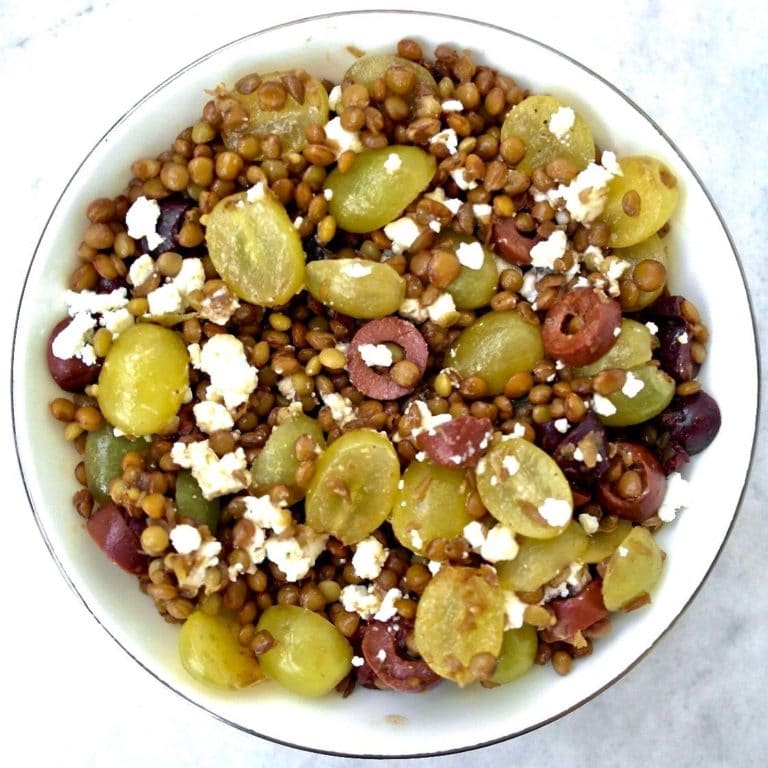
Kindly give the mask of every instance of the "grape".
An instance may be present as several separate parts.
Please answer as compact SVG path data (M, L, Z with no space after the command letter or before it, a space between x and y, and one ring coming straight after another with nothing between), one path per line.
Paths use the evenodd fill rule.
M181 471L176 475L175 498L178 516L194 519L198 524L207 526L211 533L215 534L218 522L220 505L219 499L206 500L198 483L189 471Z
M603 580L602 593L605 606L609 611L616 611L632 607L633 603L651 591L660 578L663 560L661 551L649 531L642 526L635 526L628 534L608 561Z
M444 565L425 588L417 607L415 626L415 640L418 651L433 671L443 677L454 681L462 687L478 679L489 679L495 668L502 644L505 611L503 593L492 569L479 569Z
M542 449L522 438L512 438L495 442L476 468L477 488L484 505L495 518L521 535L539 539L549 539L560 535L570 522L570 513L561 525L552 525L538 512L543 505L555 504L562 510L572 510L572 497L569 484L555 461Z
M580 560L588 545L588 539L580 524L569 525L559 536L545 540L522 537L519 541L519 552L513 560L501 562L496 565L500 583L505 590L531 592L550 581L564 568L572 562Z
M84 460L87 484L97 504L103 504L110 500L108 489L111 481L122 475L122 459L126 453L133 451L143 454L148 450L148 444L143 440L133 440L125 436L115 437L113 427L105 422L99 429L87 433Z
M496 290L498 282L498 270L492 253L488 248L483 247L484 259L480 269L472 269L466 266L462 265L458 276L446 287L446 291L452 296L457 309L462 310L476 309L488 305ZM473 238L467 236L448 233L455 250L462 243L478 242Z
M326 179L325 188L333 193L329 205L329 211L335 218L338 226L350 232L363 233L378 229L393 221L427 186L435 173L436 162L433 156L416 147L395 145L361 152L356 158L351 168L343 172L337 168ZM400 159L400 166L393 171L384 166L393 153Z
M632 523L628 520L620 519L614 529L610 531L598 531L588 537L588 544L586 550L580 555L580 561L589 564L601 562L614 553L616 549L630 531L632 527Z
M517 169L530 174L534 169L558 157L566 158L575 162L580 169L584 169L595 156L594 140L588 125L580 115L576 114L574 124L562 140L549 130L550 117L564 105L552 96L542 95L532 95L510 109L501 128L501 141L513 137L519 138L526 146L526 152L522 160L517 164Z
M256 658L250 650L240 645L238 638L240 626L236 620L220 615L213 616L197 609L190 615L181 628L178 640L178 650L181 662L186 671L197 680L212 687L227 689L240 689L249 687L263 679L264 675Z
M247 118L242 124L231 127L227 125L221 130L227 148L236 150L242 137L250 135L264 137L272 133L279 136L283 152L302 150L307 145L305 131L310 124L324 125L328 121L329 109L327 93L322 83L302 70L289 70L266 74L261 77L262 85L247 95L235 90L230 91L219 89L214 100L224 114L233 99L246 109ZM289 77L296 83L300 83L299 89L303 89L303 98L297 100L289 90L284 106L278 110L263 109L260 103L259 91L263 84L277 81L283 84ZM263 158L263 153L258 153L257 159Z
M654 234L648 238L632 246L614 249L613 256L620 260L627 261L631 264L631 269L624 273L623 278L631 278L634 274L635 269L640 262L650 259L661 263L665 268L669 266L669 261L666 246L659 236ZM626 305L624 297L622 297L622 304L625 311L634 312L644 308L654 302L661 294L664 288L664 282L658 289L651 291L640 290L630 305Z
M643 382L643 388L632 397L628 397L621 389L607 396L616 410L614 414L606 415L600 414L599 418L606 426L627 426L641 423L647 421L660 413L670 404L675 392L675 382L671 377L659 368L651 364L645 364L633 368L628 372Z
M188 386L188 353L180 335L169 329L150 323L139 323L127 329L115 340L106 356L99 379L97 399L101 410L106 420L130 436L143 436L162 431L177 413L185 397Z
M447 353L444 366L455 369L463 378L475 375L481 376L488 383L490 395L502 393L505 384L513 373L530 372L543 355L540 327L525 319L517 311L491 311L482 316L464 330Z
M89 366L79 358L73 357L62 359L53 354L53 344L59 334L72 322L72 318L65 318L56 324L49 336L47 345L46 356L47 363L50 374L59 387L69 392L80 392L83 388L97 380L100 372L100 360Z
M464 526L473 521L464 508L471 489L464 470L446 468L429 461L411 463L404 472L401 485L394 502L391 519L394 534L405 547L424 556L428 545L433 539L440 537L450 539L461 535Z
M592 376L607 368L614 368L629 369L648 362L652 356L652 334L645 324L624 317L621 322L620 333L612 347L601 357L593 363L575 369L574 374L579 377Z
M538 638L536 629L530 625L525 624L521 627L504 631L502 645L496 670L490 678L490 682L499 685L509 683L525 674L533 665L538 645Z
M607 611L602 598L602 582L598 579L594 579L587 584L577 595L553 600L550 605L557 619L556 624L547 631L556 640L572 641L575 635L607 617Z
M144 526L143 521L128 516L124 509L111 502L103 505L91 515L86 524L88 533L97 545L114 563L127 572L138 575L147 573L148 560L141 547L140 534Z
M358 319L382 318L395 313L404 299L405 293L405 280L393 269L385 263L374 262L363 259L348 258L311 261L306 268L307 289L312 296L329 308Z
M275 642L273 646L260 656L260 663L264 673L289 691L306 697L319 697L328 693L350 672L353 652L349 643L337 628L321 615L295 605L281 604L268 607L259 619L257 630L269 632Z
M714 399L704 391L700 391L688 396L680 396L673 399L670 405L662 414L659 421L662 428L669 430L671 440L688 454L696 454L705 449L714 439L719 431L722 419L719 407Z
M307 491L305 506L306 512L306 523L316 531L330 533L348 545L360 541L381 525L391 510L397 491L397 485L400 478L400 467L396 452L387 436L369 429L356 429L346 433L331 444L318 460L315 473Z
M676 207L679 196L679 188L676 178L660 160L647 156L629 156L618 161L622 174L612 178L608 185L608 193L604 209L599 218L610 226L609 245L615 248L628 247L642 242L658 231L668 220ZM625 195L630 192L636 192L640 199L639 212L632 217L624 211Z
M248 198L249 191L227 197L220 201L206 218L206 239L210 258L221 277L234 294L252 303L267 306L283 305L303 287L305 276L305 256L299 236L283 205L268 192Z
M253 462L252 469L253 484L257 493L265 493L278 484L286 486L290 489L292 503L304 497L305 492L295 484L295 477L299 464L294 451L296 440L304 434L312 438L321 451L326 448L325 438L316 420L303 414L295 414L273 428L265 445Z

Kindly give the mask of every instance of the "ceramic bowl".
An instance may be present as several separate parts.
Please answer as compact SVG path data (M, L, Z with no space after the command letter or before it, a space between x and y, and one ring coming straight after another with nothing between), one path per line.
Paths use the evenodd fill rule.
M734 519L746 479L755 430L757 394L756 342L747 294L736 252L716 208L680 151L642 111L612 85L564 54L510 31L469 20L417 13L380 11L338 14L307 19L254 33L207 54L164 82L128 111L90 152L63 192L45 228L32 261L20 303L13 359L13 405L16 445L31 507L51 554L82 602L115 641L157 680L229 724L268 739L309 750L363 756L436 754L471 748L510 738L558 718L589 700L629 670L658 640L693 598L716 559ZM390 51L404 34L418 38L430 53L440 42L472 50L477 60L511 74L526 87L560 97L587 118L599 145L619 154L646 153L661 157L676 173L684 190L670 235L672 289L695 301L712 332L708 358L701 379L722 408L722 430L713 444L684 470L695 492L695 505L657 535L668 558L651 606L616 619L612 634L597 643L594 654L579 661L565 678L538 667L517 683L491 690L443 685L421 696L358 690L348 699L332 695L320 700L304 700L285 694L273 683L238 693L220 693L200 686L183 671L176 652L177 627L165 624L132 578L111 564L93 544L68 502L75 488L72 470L75 458L49 414L47 403L59 393L47 373L44 349L49 331L63 313L63 295L84 225L83 211L92 198L117 194L127 183L132 160L161 153L180 130L197 120L208 88L250 72L300 66L319 76L337 80L353 60L348 45L371 52ZM701 269L701 253L708 253L718 269Z

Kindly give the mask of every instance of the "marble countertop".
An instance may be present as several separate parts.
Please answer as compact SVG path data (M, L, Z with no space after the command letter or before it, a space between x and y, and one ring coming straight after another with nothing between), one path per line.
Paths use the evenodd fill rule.
M268 3L118 0L5 0L0 3L0 80L3 95L2 148L3 279L8 291L0 336L2 359L9 360L14 310L28 261L47 215L79 160L121 113L154 85L202 53L247 32L293 18L349 7L409 7L401 2ZM6 583L0 637L4 713L0 751L4 763L73 766L193 765L198 766L332 766L365 762L318 756L279 747L233 730L175 696L136 666L94 622L62 580L34 524L16 469L6 396L0 409L4 487L5 546L3 578ZM696 168L723 215L739 251L761 334L765 337L768 226L766 216L768 152L768 9L754 4L705 0L509 4L506 17L484 5L443 0L409 5L488 20L534 37L579 59L627 93L662 126ZM765 764L768 614L754 598L764 592L766 519L765 441L759 441L750 485L730 539L700 595L649 657L601 696L561 720L520 738L464 756L426 759L420 765L611 766L744 766Z

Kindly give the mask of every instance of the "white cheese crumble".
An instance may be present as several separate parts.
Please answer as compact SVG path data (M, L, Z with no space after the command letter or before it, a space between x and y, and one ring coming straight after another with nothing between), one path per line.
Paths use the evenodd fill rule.
M263 182L258 182L248 189L246 193L246 198L248 202L254 202L261 200L265 198L265 188Z
M97 321L88 312L76 314L72 319L69 324L60 331L52 342L52 354L57 358L64 360L77 358L87 365L92 365L96 363L96 356L91 342Z
M592 535L598 531L599 527L599 522L598 518L587 513L581 513L578 517L578 521L587 534Z
M499 523L487 531L479 521L473 521L464 527L462 534L469 544L473 551L489 562L493 563L505 560L515 559L519 549L512 530Z
M329 407L333 419L339 426L343 426L355 417L355 408L351 401L336 391L322 396L325 405Z
M567 237L565 232L559 229L553 231L547 240L542 241L534 245L531 249L530 253L532 266L552 270L554 267L554 262L564 256L567 245Z
M593 409L597 414L605 416L610 416L616 413L616 407L608 398L598 393L594 393L592 402L593 404Z
M356 260L352 260L342 265L340 272L348 277L357 278L364 277L370 275L373 271L372 266L361 261Z
M400 169L402 165L402 161L400 157L397 153L392 152L388 155L386 160L384 164L384 169L387 174L391 175L395 173Z
M429 316L427 308L421 306L419 299L415 298L405 298L398 309L398 313L411 320L416 323L421 323L427 320Z
M148 306L149 306L148 313L151 316L157 316L182 312L184 307L183 300L176 288L172 283L166 283L147 294Z
M505 455L502 460L502 467L508 476L513 476L519 471L520 467L520 463L518 459L514 456L510 455Z
M379 610L381 603L381 599L372 585L367 587L364 585L347 585L341 591L339 599L345 610L350 613L356 613L364 619L368 619Z
M443 112L458 112L463 111L464 107L463 103L457 99L450 99L442 102L441 107Z
M317 534L311 527L304 525L299 525L296 537L284 538L272 537L267 540L265 546L267 558L278 567L285 576L288 582L296 582L305 577L314 564L317 558L324 550L328 536L324 534Z
M350 150L357 153L362 152L364 148L360 140L359 133L348 131L341 125L341 118L337 116L328 122L324 127L327 141L334 145L337 149L338 155Z
M560 418L555 420L553 424L555 428L559 433L564 434L568 431L570 425L567 418Z
M126 308L103 312L99 320L99 324L111 332L113 339L133 325L135 321L133 316Z
M101 294L91 291L83 291L79 292L68 290L64 293L68 309L68 313L71 317L83 313L98 314L123 308L128 304L127 292L126 288L118 288L109 293Z
M572 512L571 504L565 500L548 497L538 508L539 515L552 527L559 527L564 525L570 520Z
M389 367L393 366L393 358L392 351L384 344L375 344L368 343L359 345L358 350L362 359L368 367L376 366Z
M434 231L435 233L439 233L442 227L441 222L435 219L433 219L428 222L428 226L430 230Z
M185 555L190 554L197 550L202 544L202 538L200 533L196 527L186 524L178 524L169 533L171 543L176 551L180 554Z
M575 122L575 113L573 109L562 105L558 110L551 115L549 122L549 131L561 142L565 140L573 127Z
M130 237L137 239L146 238L149 250L155 250L165 239L157 233L156 226L161 213L158 201L149 199L144 196L140 196L135 200L126 213L127 232Z
M447 128L433 135L429 140L430 144L444 144L451 155L457 153L458 143L458 137L454 129L450 128Z
M136 259L132 264L128 272L128 282L135 286L139 286L143 285L145 281L149 279L155 270L155 262L149 254L143 254Z
M422 232L414 220L406 216L391 222L384 227L384 233L392 242L392 249L393 253L398 254L412 246Z
M614 152L608 150L604 150L601 156L601 165L613 175L616 176L621 176L623 173Z
M329 201L334 198L333 197L333 190L329 188L325 188L323 192L323 195L327 201Z
M425 198L433 200L439 203L445 207L454 215L456 214L463 204L461 200L457 198L446 198L445 191L439 187L431 192L424 195Z
M427 307L427 312L430 320L438 325L445 326L451 325L459 315L452 295L446 292L439 295L437 299L432 304Z
M433 576L437 574L440 570L442 566L442 562L438 561L431 560L427 563L427 567L429 571Z
M352 560L352 564L355 574L362 579L374 579L378 577L389 554L389 550L383 546L379 540L373 536L368 537L357 543Z
M527 607L527 604L518 598L516 594L512 591L504 590L503 594L504 598L505 620L504 630L522 628L524 621L524 614Z
M342 94L342 89L340 85L334 85L328 95L329 108L336 113L338 111L338 107L341 102Z
M603 166L592 162L567 186L562 184L548 194L549 201L563 200L566 208L574 220L583 223L590 223L602 213L607 196L607 185L615 174Z
M450 175L458 187L463 190L471 190L477 188L478 184L476 180L467 180L465 176L464 168L460 167L450 171Z
M667 478L667 483L665 496L657 513L660 520L664 522L670 522L675 519L677 513L681 512L687 509L691 506L691 488L689 482L683 478L679 472L672 472Z
M179 589L184 596L194 597L205 581L206 572L209 568L216 567L219 563L219 557L222 547L221 542L212 538L204 540L196 550L186 555L176 554L166 556L172 561L177 560L172 566L178 580ZM182 558L182 562L178 563L178 558Z
M469 243L463 242L459 244L456 250L456 256L461 264L469 269L478 270L482 268L485 257L485 253L481 243L477 241L474 241Z
M216 431L230 429L234 426L234 421L232 416L225 406L219 403L211 401L203 401L193 405L193 412L197 426L204 432L210 434Z
M376 657L380 662L384 662L385 661L387 656L386 651L382 648L377 652Z
M492 206L488 204L483 203L481 204L473 204L472 208L474 216L479 220L487 219L491 216L493 211Z
M293 225L294 229L299 230L303 224L305 219L301 216L297 216L295 220L294 218Z
M416 437L420 434L425 432L433 436L437 427L452 420L452 416L448 413L433 415L426 403L420 400L413 400L409 407L415 407L419 413L420 421L418 426L412 429L411 436Z
M567 597L574 594L578 594L591 579L588 567L581 563L572 561L569 565L564 577L557 582L546 586L541 604L545 604L551 600L560 597Z
M193 366L210 375L210 384L206 390L206 399L222 402L231 411L246 402L249 396L256 388L258 381L257 369L249 365L242 341L230 334L216 334L208 340L199 352L199 364L195 366L194 359L196 353L192 352Z
M173 445L170 458L179 466L189 469L200 486L204 497L208 500L245 489L250 484L251 476L247 468L247 462L243 448L239 447L233 452L228 453L220 458L212 449L208 440L186 444L178 442Z
M403 594L401 590L396 588L392 588L387 591L382 600L379 608L374 615L375 620L384 622L388 621L398 614L395 604L398 600L402 598Z
M645 325L648 329L652 335L654 335L658 334L658 330L659 330L658 326L653 322L649 321L645 323Z
M358 668L363 666L365 662L364 658L359 656L353 656L351 660L351 666Z
M293 382L290 377L286 377L277 382L278 391L288 400L293 401L296 399L297 393Z
M682 345L685 345L689 343L689 336L687 332L682 332L676 337L676 341Z
M290 510L273 503L267 494L259 497L245 496L242 500L246 507L243 517L251 521L257 527L270 529L277 534L281 534L289 528L293 521Z
M421 536L418 531L414 529L410 531L409 536L411 545L414 550L420 550L423 548L424 544L423 540Z
M150 316L155 316L183 311L187 304L189 294L193 291L201 289L205 281L205 274L201 259L196 258L183 259L179 273L173 278L147 295Z
M634 398L645 386L644 382L630 371L627 371L625 382L621 389L622 393L629 398Z

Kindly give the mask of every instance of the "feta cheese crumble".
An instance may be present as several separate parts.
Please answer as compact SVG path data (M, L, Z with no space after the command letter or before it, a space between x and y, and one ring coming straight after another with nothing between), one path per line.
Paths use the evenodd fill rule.
M207 440L186 444L178 442L173 444L170 457L179 466L190 470L193 476L200 486L204 497L208 500L239 491L247 488L251 481L251 475L247 468L247 461L242 447L219 458Z
M127 232L130 237L137 239L146 238L148 249L153 250L163 243L164 238L157 233L156 226L161 213L158 201L149 199L144 196L140 196L135 200L126 213Z
M485 252L480 242L475 241L469 243L461 242L456 250L456 255L460 263L469 269L478 270L482 268L485 257Z
M350 400L339 393L334 392L322 395L325 405L329 407L333 419L339 426L343 426L350 421L355 418L355 410L354 406Z
M427 307L427 313L430 320L438 325L444 326L448 326L452 324L458 316L458 312L452 295L446 292L439 295L437 299L432 304Z
M550 270L554 269L554 264L557 259L561 259L565 254L567 243L567 237L565 232L561 230L554 230L547 240L541 241L532 247L530 253L532 266Z
M429 316L427 309L421 305L419 299L415 298L405 298L398 309L398 313L416 323L421 323L427 320Z
M392 242L392 249L395 254L399 253L410 248L422 232L414 220L406 216L387 224L384 228L384 233Z
M462 534L469 544L472 550L491 563L514 559L517 555L519 548L511 529L501 524L496 525L487 531L479 521L473 521L464 527Z
M362 263L358 261L351 261L353 262L343 264L341 268L341 273L349 277L356 278L366 277L373 272L373 268L368 264Z
M307 525L298 525L296 536L287 538L272 537L267 540L265 546L267 558L278 567L285 576L287 581L292 583L303 579L314 565L317 558L324 550L328 536L324 534L319 534Z
M143 254L136 259L131 266L128 272L128 282L134 286L141 286L151 277L155 270L155 262L149 254Z
M258 182L246 191L246 198L248 202L254 202L261 200L265 198L265 190L263 182Z
M374 579L378 577L389 554L389 550L382 545L376 537L370 536L357 543L352 560L352 564L355 574L362 579Z
M548 497L538 508L538 513L550 526L555 527L564 526L570 520L572 512L571 504L565 500Z
M171 543L176 551L180 554L185 555L190 554L199 548L202 543L202 538L200 533L196 527L186 524L178 524L171 530L169 535Z
M588 535L592 535L598 531L599 527L599 522L598 518L587 513L582 513L578 515L578 520L583 529Z
M605 416L610 416L616 413L616 407L608 398L598 393L594 393L592 403L593 401L593 409L597 414Z
M505 621L504 630L522 628L524 621L524 614L527 607L527 604L518 598L514 592L505 589L503 593L504 599Z
M230 334L216 334L210 338L200 350L190 350L193 366L208 374L210 378L210 384L206 390L206 399L221 402L231 411L246 402L258 383L257 369L249 365L242 341ZM195 358L199 355L199 363L195 365Z
M397 153L392 152L388 156L384 164L384 169L387 174L391 175L395 173L400 169L402 165L402 161L400 157Z
M556 138L562 142L567 138L575 122L575 113L573 109L562 105L558 110L551 115L549 122L549 130Z
M477 188L478 184L476 180L472 179L470 180L466 180L464 168L460 167L450 171L450 175L460 190L471 190Z
M232 416L225 406L219 403L211 401L203 401L193 405L193 413L198 427L204 432L210 434L215 431L231 429L234 425L234 421Z
M65 360L72 358L77 358L87 365L92 365L96 363L96 356L91 342L97 321L90 313L79 313L74 316L68 325L59 332L53 341L51 349L54 356L60 359Z
M564 434L569 430L570 425L567 418L559 418L554 421L553 424L555 428L559 433Z
M664 522L670 522L674 520L677 514L687 509L691 506L691 488L689 482L685 480L679 472L672 472L667 478L667 483L665 495L657 514L660 520Z
M634 398L645 386L644 382L630 371L627 371L625 382L621 389L622 393L629 398Z
M441 131L432 136L429 140L430 144L444 144L451 155L457 153L458 143L458 137L454 129L450 128Z
M384 367L391 367L393 364L393 356L391 350L384 344L375 344L368 343L359 345L358 350L363 361L369 367L379 366Z
M364 148L360 139L358 132L347 131L341 124L341 118L337 116L328 122L324 127L326 137L327 141L334 145L337 150L337 156L346 151L352 151L356 153L362 152Z
M458 112L463 111L464 107L463 103L457 99L450 99L442 102L441 107L443 112Z

